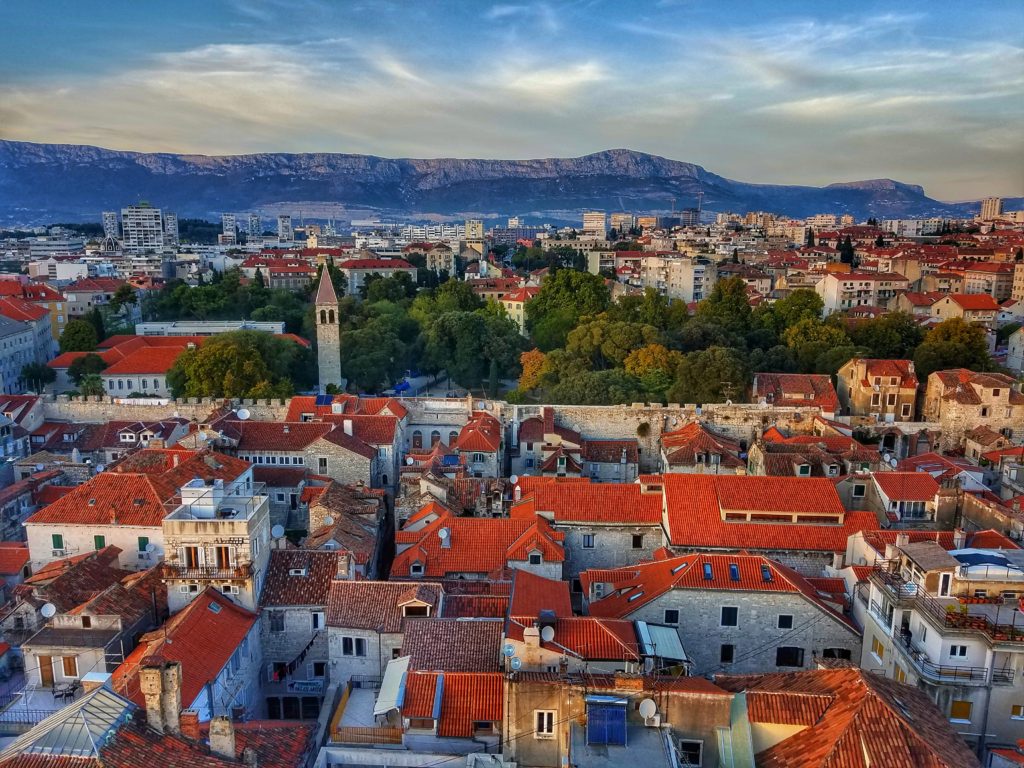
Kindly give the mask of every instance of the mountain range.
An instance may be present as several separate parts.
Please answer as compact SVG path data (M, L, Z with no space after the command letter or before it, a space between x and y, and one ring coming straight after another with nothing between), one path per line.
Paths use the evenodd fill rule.
M928 197L920 186L884 179L838 183L822 187L754 184L724 178L698 165L625 149L608 150L580 157L525 160L445 159L391 159L365 155L329 153L270 153L222 156L116 151L91 146L0 141L0 224L25 225L69 221L99 221L101 210L117 210L140 199L184 217L218 218L221 212L293 213L312 218L361 218L370 215L423 218L468 216L488 218L520 215L578 222L580 211L588 209L659 213L696 206L700 192L704 211L769 211L798 218L819 213L852 213L857 219L971 215L978 210L977 203L944 203Z

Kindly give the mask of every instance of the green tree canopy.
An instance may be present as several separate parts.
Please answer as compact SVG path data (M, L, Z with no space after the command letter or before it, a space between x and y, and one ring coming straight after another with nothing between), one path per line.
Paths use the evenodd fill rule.
M24 365L21 371L21 376L29 387L38 393L48 384L56 380L56 372L44 363L33 362Z
M746 291L746 283L741 277L721 279L716 283L709 296L698 304L695 318L717 325L728 333L744 334L751 328L751 310Z
M537 295L526 304L527 324L539 349L546 350L563 346L570 330L575 327L581 317L599 314L609 308L610 300L610 291L600 276L574 270L559 270L546 279Z
M849 330L849 336L856 345L867 348L871 357L887 359L909 359L924 339L925 332L911 315L901 312L890 312L869 320L852 324Z
M786 344L792 352L800 371L806 373L822 372L834 374L834 370L821 370L818 360L820 356L832 349L843 347L851 347L852 343L844 330L816 319L807 318L786 329L783 336Z
M108 365L100 355L93 353L89 353L75 359L68 368L68 376L76 385L80 384L83 377L92 374L100 374Z
M76 319L68 322L60 336L59 345L61 353L70 352L94 351L99 341L94 325L86 320Z
M677 369L675 381L668 390L667 395L670 402L703 404L721 402L731 398L736 400L745 391L750 379L750 372L746 364L741 350L724 347L711 347L705 350L692 352L684 356Z
M308 383L312 378L312 358L306 349L291 340L278 338L270 334L252 331L240 331L213 336L197 348L183 352L167 374L167 382L176 397L213 397L246 398L286 397L295 393L295 382Z
M568 334L565 350L568 354L577 356L587 361L590 368L596 370L622 366L626 358L633 350L659 340L660 334L655 327L638 323L610 321L603 315L577 326Z
M98 374L88 374L83 377L79 383L78 390L81 395L88 396L102 396L106 394L104 390L102 379Z
M777 334L781 335L790 327L805 319L820 320L824 304L823 300L813 289L798 289L773 304L762 304L755 313L761 325L771 329Z
M993 365L988 349L986 335L983 328L966 322L960 318L952 318L941 323L928 332L923 342L914 353L915 370L919 380L924 381L934 371L961 367L979 371L990 369Z

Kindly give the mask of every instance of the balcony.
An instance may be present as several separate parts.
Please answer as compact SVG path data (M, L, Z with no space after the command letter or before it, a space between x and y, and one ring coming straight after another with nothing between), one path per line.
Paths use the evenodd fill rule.
M236 580L243 581L249 579L252 574L252 563L247 563L230 567L208 566L192 567L176 562L164 562L161 567L161 576L166 579L189 580Z

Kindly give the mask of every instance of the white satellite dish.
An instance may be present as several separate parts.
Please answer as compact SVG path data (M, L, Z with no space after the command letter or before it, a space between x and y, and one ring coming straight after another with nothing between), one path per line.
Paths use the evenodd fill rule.
M101 473L105 471L105 465L101 464L96 467L96 471L97 473Z
M250 418L251 414L249 410L244 408L242 408L237 411L237 418L244 421Z
M155 544L151 543L147 543L146 547L145 548L145 552L151 554L156 551L156 547Z
M486 402L481 400L477 402L477 410L484 410L486 407Z
M43 617L48 619L53 617L57 611L56 607L50 603L45 603L40 610Z
M509 477L509 482L513 485L517 484L519 479L520 478L516 475L514 474Z
M889 453L885 453L883 456L883 460L887 463L889 463L892 457Z
M544 626L541 631L541 638L543 642L552 642L555 636L555 632L554 627L550 626Z
M406 465L407 465L411 466L414 462L414 460L411 456L407 456L405 461Z
M450 532L448 528L440 528L437 533L438 537L443 541L449 538Z
M518 657L511 657L510 665L513 671L517 671L521 669L522 665L522 660Z
M35 468L37 472L41 472L45 470L45 465L40 463L41 464L36 464Z
M509 643L504 645L503 649L503 653L506 657L510 657L514 656L515 652L515 646Z
M333 517L329 515L324 517L323 523L328 526L333 525L335 521Z
M275 524L271 530L271 534L274 539L279 539L284 536L285 530L283 526L279 524Z
M646 719L651 719L657 712L657 706L655 701L650 698L645 698L640 702L639 709L640 715Z
M889 464L894 468L896 468L898 464L898 461L894 458L889 461Z

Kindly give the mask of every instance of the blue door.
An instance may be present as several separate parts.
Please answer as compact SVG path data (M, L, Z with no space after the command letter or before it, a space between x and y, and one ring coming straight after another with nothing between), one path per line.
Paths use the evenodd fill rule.
M589 705L587 712L587 744L626 745L626 714L625 707L619 706Z

